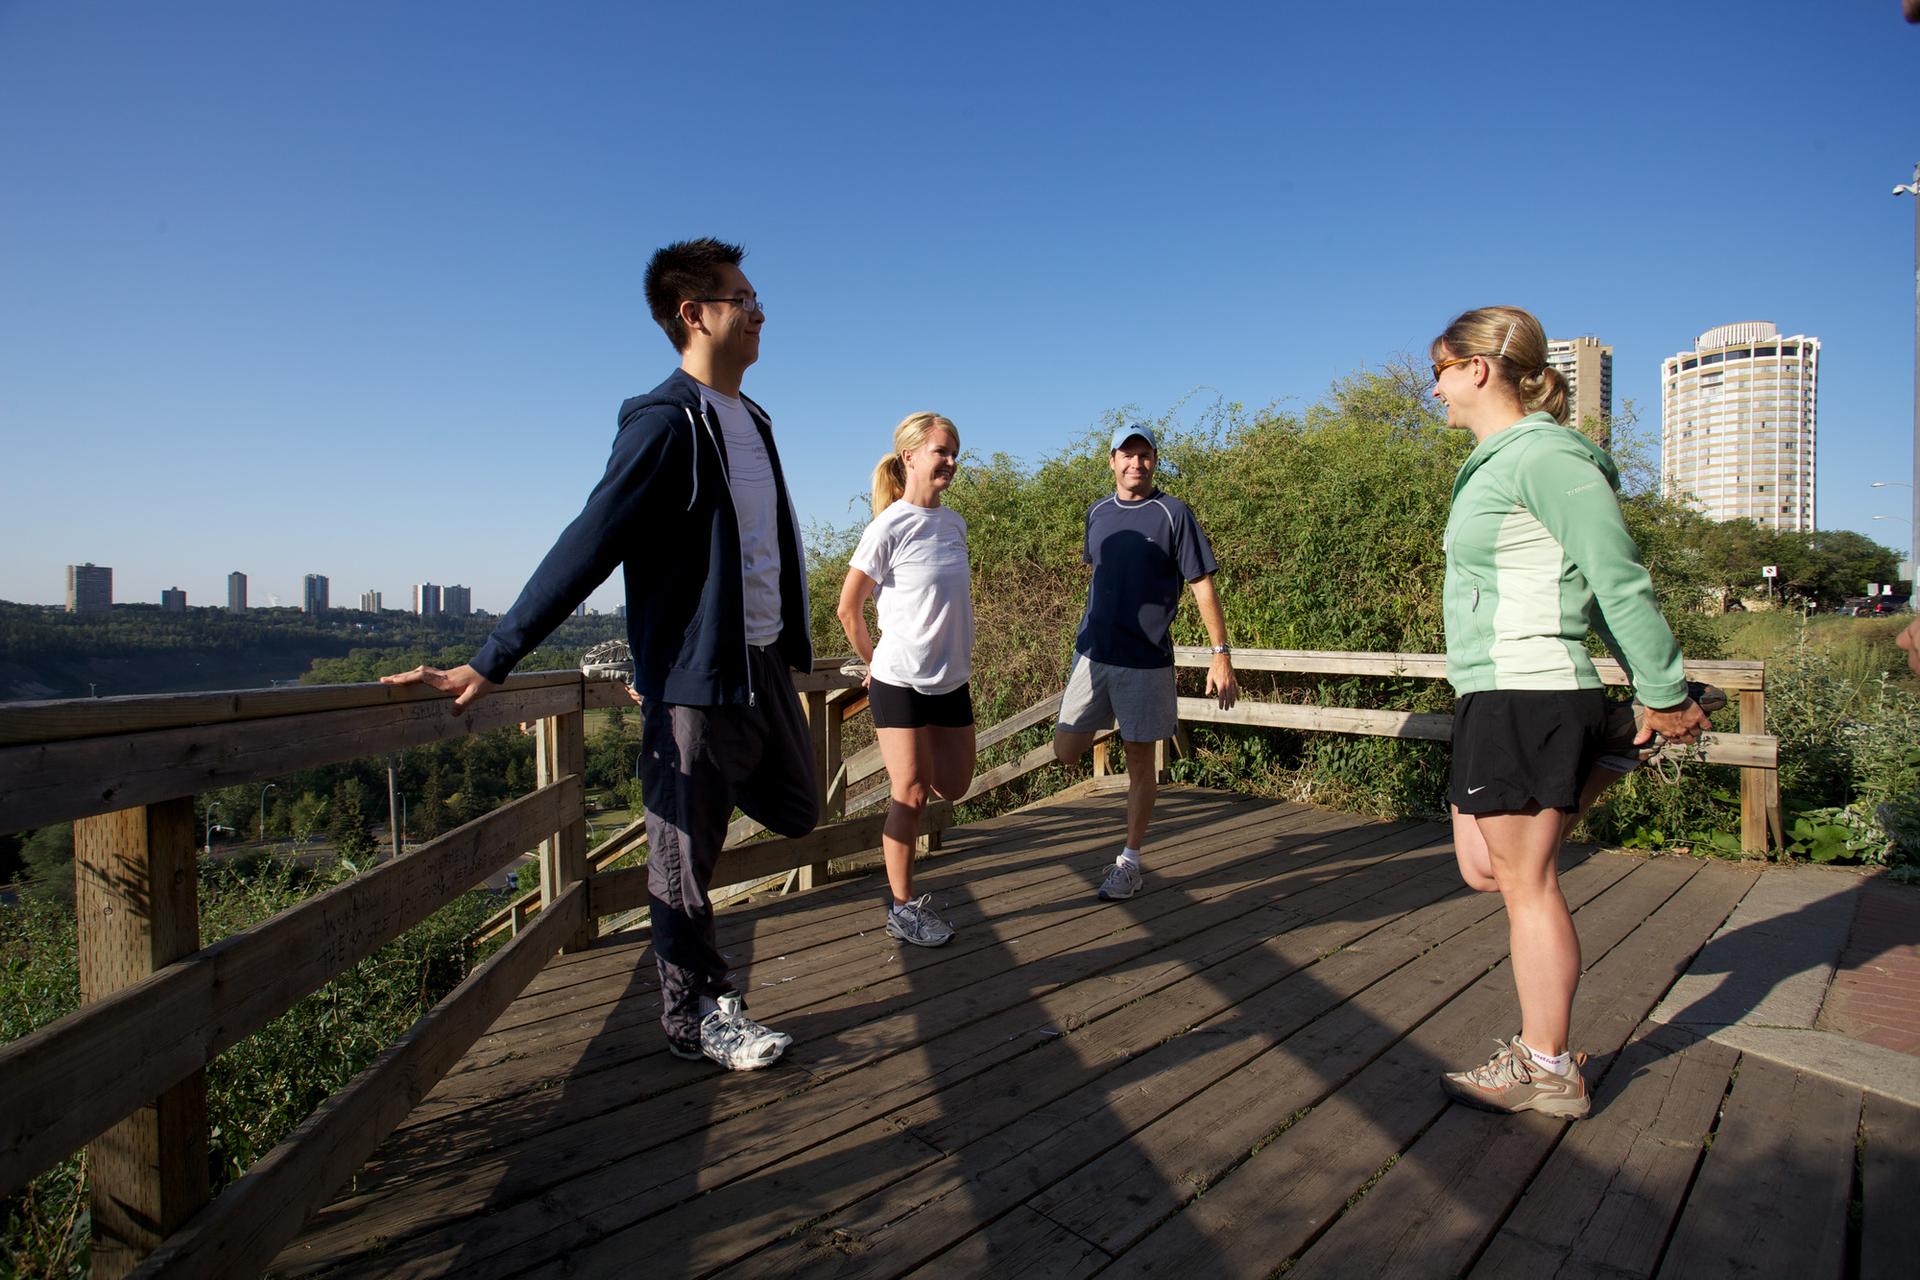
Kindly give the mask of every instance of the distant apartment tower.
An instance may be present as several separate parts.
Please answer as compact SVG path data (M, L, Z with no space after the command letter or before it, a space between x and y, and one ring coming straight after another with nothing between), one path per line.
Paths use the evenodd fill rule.
M325 614L329 607L329 580L325 575L307 574L303 581L303 606L306 615L318 617Z
M424 617L439 617L443 611L443 592L440 586L430 583L421 583L412 588L413 611L416 615Z
M1816 529L1815 467L1819 339L1803 335L1783 337L1771 322L1747 322L1721 326L1701 334L1691 350L1665 359L1662 366L1661 477L1663 493L1689 496L1709 518L1720 521L1745 517L1768 529L1805 533Z
M458 584L445 587L443 601L444 611L447 616L463 617L471 615L471 588Z
M247 575L239 571L233 571L228 575L227 586L228 601L227 606L229 612L236 614L247 612Z
M176 587L163 590L161 596L161 606L164 612L180 613L185 614L187 607L187 593L182 589Z
M110 612L112 602L112 567L94 565L90 562L80 565L67 565L66 570L67 580L66 611L70 613Z
M1610 448L1613 348L1588 335L1572 339L1549 339L1547 364L1562 374L1568 385L1568 424L1586 432L1591 421L1593 438L1604 448Z
M382 607L382 594L377 591L367 591L362 593L360 604L361 611L372 613L380 612Z

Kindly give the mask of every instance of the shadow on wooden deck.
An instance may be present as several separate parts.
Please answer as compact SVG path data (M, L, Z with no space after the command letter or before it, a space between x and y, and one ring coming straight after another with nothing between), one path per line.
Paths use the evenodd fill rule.
M1435 1074L1478 1061L1517 1023L1499 899L1462 890L1444 826L1391 823L1189 788L1163 790L1143 894L1124 904L1097 903L1093 891L1119 840L1120 797L1081 795L952 832L918 878L958 933L945 949L903 948L881 930L884 881L873 877L723 911L720 934L756 1016L796 1037L778 1067L732 1075L667 1054L644 929L554 962L278 1261L274 1274L511 1276L982 1275L1511 1275L1908 1274L1920 1113L1645 1019L1758 875L1738 865L1572 851L1562 875L1588 965L1574 1021L1596 1088L1596 1115L1575 1125L1449 1106Z

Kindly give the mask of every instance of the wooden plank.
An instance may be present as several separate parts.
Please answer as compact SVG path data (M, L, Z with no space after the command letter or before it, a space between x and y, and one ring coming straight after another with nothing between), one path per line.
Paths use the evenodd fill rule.
M1050 742L1033 749L1018 758L976 775L966 792L955 803L963 803L1056 762L1053 746ZM849 797L846 811L853 813L872 806L890 795L890 784L882 783ZM1094 738L1095 748L1116 736L1116 732L1110 729L1099 732Z
M489 1175L480 1180L488 1213L484 1224L476 1224L485 1234L485 1243L477 1250L485 1259L476 1258L470 1237L462 1233L461 1264L495 1274L576 1248L600 1233L639 1219L683 1198L703 1192L699 1218L726 1224L727 1237L737 1242L750 1237L764 1219L762 1199L772 1193L760 1178L722 1190L714 1189L714 1179L764 1167L771 1153L769 1143L775 1142L795 1156L794 1178L811 1180L820 1191L821 1174L811 1170L823 1165L822 1146L834 1131L809 1130L807 1146L795 1151L789 1130L793 1116L781 1117L763 1106L749 1108L734 1127L734 1137L721 1146L722 1136L713 1129L699 1130L698 1126L711 1116L711 1103L694 1103L700 1113L689 1116L696 1127L681 1144L701 1169L697 1182L685 1173L692 1166L674 1148L630 1155L636 1143L658 1142L658 1125L646 1117L656 1107L644 1106L615 1123L610 1116L596 1120L592 1134L573 1137L546 1130L538 1141L563 1141L575 1162L584 1165L597 1164L603 1153L620 1159L620 1165L599 1168L585 1178L572 1180L563 1191L546 1194L523 1184L510 1191ZM1049 1014L1035 1011L1026 1001L1029 989L1061 989L1064 997L1085 1005L1088 992L1067 996L1041 958L1043 953L1010 956L1002 949L989 946L976 957L983 981L959 975L959 997L941 1004L942 1022L956 1028L944 1037L954 1048L931 1058L919 1053L890 1056L871 1041L848 1047L847 1064L833 1073L847 1075L846 1084L822 1084L805 1090L804 1099L795 1101L811 1110L837 1095L832 1107L865 1106L882 1087L877 1064L890 1063L886 1071L905 1072L910 1078L923 1080L933 1074L950 1079L962 1069L955 1053L976 1057L984 1050L993 1055L988 1063L1019 1058L1030 1039L1036 1015L1044 1023ZM1249 860L1236 848L1242 841L1232 829L1211 836L1237 873L1224 866L1219 873L1223 880L1209 913L1214 920L1246 919L1250 926L1244 942L1254 942L1262 932L1260 920L1272 928L1267 886L1279 880L1248 882L1248 875L1262 859ZM889 1024L892 1037L905 1033L910 1042L923 1036L921 1015L905 1010L894 1012L874 1003L885 990L870 987L847 995L845 1014L825 1026L815 1017L810 1037L834 1036L837 1025L855 1025L870 1031ZM1178 945L1181 935L1206 923L1202 919L1176 929L1174 918L1184 914L1178 895L1160 895L1161 924L1141 923L1125 947L1130 952L1158 949L1178 970L1193 949ZM1094 907L1082 911L1087 924L1080 947L1055 952L1076 969L1088 966L1111 973L1112 934L1095 950L1084 946L1113 926L1101 923L1103 913ZM415 1233L392 1221L375 1224L354 1220L339 1223L335 1238L361 1238L370 1230L386 1239L408 1238L409 1244L378 1259L382 1266L394 1266L397 1254L416 1266L423 1260L412 1252ZM649 1235L653 1257L679 1257L679 1243L694 1226L676 1207L669 1220L658 1220L632 1229ZM1326 880L1327 872L1314 865L1302 865L1265 857L1266 869L1309 893ZM507 1176L517 1182L552 1162L543 1162L524 1147L502 1155ZM1135 1005L1142 992L1140 987L1111 980L1098 984L1100 994L1112 1011ZM986 993L984 1007L1005 1010L980 1027L966 1028L975 1016L968 1008L990 984L999 991ZM715 1255L725 1242L719 1235L688 1242L703 1258ZM809 1072L808 1085L822 1077L824 1063L817 1058L803 1060ZM868 1111L834 1123L841 1131L861 1123ZM864 1130L870 1135L896 1136L898 1131L891 1123L884 1128ZM911 984L923 987L939 970L914 975ZM557 1205L566 1205L566 1222L555 1222L551 1215ZM1348 828L1359 837L1379 833L1382 828ZM841 1169L837 1159L830 1164L834 1181L840 1179ZM511 1242L519 1251L505 1257L500 1250ZM498 1233L511 1222L517 1222L510 1237ZM1267 966L1249 964L1249 974L1256 974ZM641 1190L650 1182L656 1187L641 1198ZM936 958L945 968L945 948ZM1144 909L1154 901L1150 897L1138 904ZM1324 904L1329 911L1338 909L1331 900ZM1163 981L1179 976L1170 969ZM1106 912L1103 919L1111 922L1114 913Z
M539 863L541 872L540 899L543 909L559 898L568 887L585 879L587 872L584 808L562 816L557 829L540 843ZM536 723L536 781L543 788L568 775L584 778L586 763L583 712L572 712L564 715L546 718ZM563 944L563 951L576 951L590 946L594 936L591 919L584 919L580 933Z
M153 1280L169 1277L208 1279L259 1276L311 1213L347 1180L384 1138L585 919L585 884L575 883L526 930L477 969L344 1089L332 1097L180 1232L173 1236L134 1274Z
M999 945L964 927L953 946L970 940L976 948L963 965L951 965L943 948L936 967L846 992L833 1015L809 1017L809 1042L836 1048L832 1058L804 1058L808 1077L782 1084L775 1072L726 1081L723 1091L678 1102L679 1092L595 1119L589 1131L555 1131L551 1107L529 1119L534 1144L563 1143L582 1167L612 1158L622 1163L592 1173L595 1191L576 1179L564 1201L580 1226L603 1228L611 1224L593 1207L602 1193L612 1197L606 1213L636 1214L637 1177L655 1179L661 1167L684 1171L689 1165L657 1145L669 1139L699 1144L695 1165L717 1161L711 1138L699 1134L721 1112L755 1115L750 1127L774 1116L762 1105L781 1092L802 1086L810 1099L833 1096L819 1080L848 1074L838 1107L867 1103L877 1087L870 1072L924 1038L924 1016L912 1006L950 993L940 1004L941 1024L954 1027L937 1067L917 1053L902 1055L892 1066L916 1078L957 1069L955 1054L1015 1057L1030 1043L1035 1012L1025 1003L1034 989L1051 990L1084 971L1110 971L1135 956L1172 947L1204 918L1177 929L1142 924L1124 945L1085 946L1111 932L1115 913L1094 903L1084 886L1076 906L1056 905L1055 918L1077 918L1076 925L1041 928L1034 911L1014 917L1032 931L1031 940ZM1248 886L1248 872L1271 853L1248 859L1242 833L1231 830L1207 836L1222 863L1207 891L1207 918L1225 919L1266 912L1262 890ZM514 1237L553 1248L539 1205L500 1206L541 1192L538 1186L507 1188L489 1175L485 1178L490 1234L514 1216L528 1234ZM507 1180L554 1174L553 1165L523 1146L501 1156ZM371 1225L356 1219L339 1223L340 1236L356 1240L370 1230L390 1240L413 1233L396 1223ZM1325 878L1307 857L1270 867L1305 888ZM1135 905L1159 918L1193 911L1171 891ZM574 1081L559 1101L571 1102L597 1081L616 1086L627 1073L603 1073ZM443 1148L461 1141L450 1132L409 1133L406 1144ZM767 1162L763 1134L736 1157L751 1169ZM1129 985L1101 984L1116 1008L1128 1005L1140 992ZM693 1190L679 1171L657 1193L682 1197ZM1042 884L1034 901L1055 901L1058 890ZM837 1040L853 1027L861 1032L858 1042L839 1046ZM1379 834L1381 827L1348 827L1358 837ZM1103 840L1089 855L1104 860L1110 853ZM859 974L872 975L871 951ZM990 1021L968 1029L989 1009ZM778 1019L756 1005L756 1014Z
M797 927L773 929L766 912L721 914L719 944L740 968L737 978L755 990L755 1013L776 1018L790 1006L780 1000L782 993L859 986L870 977L872 946L858 936L872 927L872 883L847 882L810 898L827 900L821 911L783 912L798 921ZM1070 895L1092 910L1086 869L1111 857L1108 834L1069 840L1039 829L1033 839L1046 845L1046 857L1003 875L977 863L978 848L958 867L950 860L923 876L923 889L947 899L949 917L961 934L942 956L955 956L993 944L975 926L991 925L1001 941L1072 913L1037 913L1029 908ZM602 943L605 966L594 971L616 980L614 991L598 1000L548 988L546 974L526 1001L527 1015L511 1014L489 1033L487 1045L502 1055L501 1061L527 1061L531 1037L538 1036L540 1051L564 1047L573 1036L593 1038L590 1057L570 1060L567 1069L574 1074L621 1065L634 1057L661 1048L652 1010L637 994L650 988L650 969L635 975L631 953ZM1185 840L1192 825L1177 796L1157 829L1155 866L1167 875L1181 874L1188 852L1205 847ZM1299 816L1280 808L1275 825L1254 824L1241 833L1246 840L1299 827ZM620 1006L612 1022L596 1022L597 1006L610 998ZM793 975L805 975L806 985L777 981ZM1016 924L1005 921L1006 912L1024 912ZM466 1096L477 1097L485 1085L475 1084ZM992 916L979 905L992 898ZM555 1027L578 1010L563 1031ZM1246 805L1233 805L1230 812L1247 812ZM772 995L771 1003L761 1003L762 992ZM1364 835L1364 823L1349 829ZM977 839L979 826L967 829Z
M1234 649L1233 660L1236 670L1442 679L1446 676L1445 654L1389 653L1263 649ZM1729 692L1764 688L1764 662L1747 660L1685 660L1686 676L1715 685ZM1208 647L1175 646L1175 663L1182 668L1206 669L1210 665L1212 653ZM1594 665L1604 684L1621 687L1630 683L1623 668L1612 658L1595 658Z
M365 683L181 694L166 694L0 703L0 747L149 732L159 730L308 715L320 712L371 708L442 699L448 696L425 686ZM578 671L552 671L511 675L502 688L510 692L581 684Z
M805 836L769 840L725 849L716 864L714 883L736 883L757 879L788 870L855 856L879 848L886 816L884 812L820 827ZM605 872L593 878L592 913L597 918L647 905L646 868L638 867ZM939 831L952 823L952 804L936 801L925 808L919 828L922 833Z
M1451 740L1452 716L1447 713L1426 713L1322 707L1310 705L1241 701L1224 710L1213 699L1184 697L1178 699L1180 719L1193 722L1325 731L1439 741Z
M582 702L583 709L602 709L616 707L629 712L637 712L637 707L629 691L629 686L624 679L597 677L584 680Z
M1714 1125L1738 1056L1737 1051L1674 1026L1645 1022L1595 1089L1593 1115L1571 1128L1503 1224L1470 1275L1476 1280L1529 1280L1542 1275L1595 1278L1653 1274Z
M357 709L319 712L294 719L255 719L214 726L187 727L109 737L0 748L0 831L11 831L160 801L511 725L579 708L579 681L496 693L455 714L446 695Z
M1768 791L1765 771L1746 767L1740 774L1740 829L1742 851L1749 855L1764 854L1768 847ZM1756 735L1765 733L1764 693L1759 691L1742 691L1739 695L1739 723L1742 734Z
M841 674L837 668L829 671L816 671L812 673L792 672L793 687L799 694L863 688L863 682L860 677Z
M1038 1280L1066 1280L1094 1274L1110 1263L1110 1255L1071 1232L1056 1225L1023 1206L1016 1206L1011 1213L990 1223L981 1230L907 1274L919 1280L961 1280L966 1277L993 1280L1028 1277ZM836 1266L832 1273L843 1274Z
M1182 722L1230 724L1309 731L1333 732L1423 740L1450 740L1452 720L1450 713L1421 713L1245 701L1223 711L1212 699L1185 697L1177 699ZM1754 771L1777 768L1777 740L1768 734L1704 734L1699 743L1687 752L1687 758L1709 763L1749 767L1743 779L1755 776Z
M1920 1185L1920 1109L1871 1092L1865 1098L1863 1122L1862 1197L1859 1267L1861 1280L1910 1275L1920 1254L1920 1213L1914 1212L1913 1190Z
M1391 1171L1343 1214L1296 1265L1302 1275L1382 1274L1410 1267L1457 1275L1470 1266L1566 1130L1565 1123L1541 1116L1501 1117L1463 1107L1452 1107L1403 1151ZM1575 1004L1573 1023L1582 1046L1593 1055L1589 1084L1614 1078L1607 1066L1682 969L1733 909L1752 882L1753 874L1736 869L1704 868L1595 965ZM1720 1093L1709 1091L1686 1149L1694 1153L1710 1131ZM1655 1245L1651 1265L1679 1203L1677 1197L1666 1204L1666 1217L1646 1232ZM1692 1169L1691 1158L1676 1170L1676 1196L1683 1193Z
M1181 1109L1173 1123L1135 1136L1118 1168L1087 1170L1033 1200L1036 1208L1114 1252L1126 1250L1123 1271L1163 1275L1182 1270L1200 1241L1212 1248L1211 1274L1263 1276L1312 1240L1366 1182L1449 1105L1433 1081L1436 1072L1483 1054L1490 1033L1510 1027L1516 1011L1511 975L1504 963L1490 969L1487 958L1505 955L1506 920L1496 916L1465 937L1400 969L1211 1092L1207 1102ZM1658 861L1643 864L1574 911L1585 952L1604 955L1695 871L1691 865ZM1621 859L1597 857L1561 880L1570 904L1593 891L1596 878L1623 870ZM1148 1197L1123 1219L1094 1212L1100 1195ZM1160 1151L1173 1151L1178 1164L1147 1164ZM1306 1106L1313 1109L1294 1124L1288 1119ZM1154 1223L1184 1201L1185 1210Z
M91 1005L199 949L195 814L190 798L80 820L74 830L78 968L82 1002ZM91 1269L94 1277L123 1277L210 1197L205 1076L198 1070L143 1105L92 1142L87 1151L91 1223Z
M230 936L0 1049L0 1194L7 1194L279 1014L298 1000L506 864L581 802L580 779L573 777L516 801L240 933Z
M1744 1054L1723 1114L1658 1274L1664 1277L1751 1275L1839 1278L1845 1260L1848 1211L1862 1098L1861 1091Z
M1413 916L1458 887L1450 859L1427 858L1437 827L1404 832L1400 850L1382 862L1371 855L1384 843L1341 865L1352 873L1319 883L1287 901L1301 923L1282 932L1231 938L1210 930L1203 946L1184 944L1165 972L1177 981L1156 990L1154 981L1118 992L1114 1008L1081 984L1071 1000L1046 1011L1070 1033L890 1115L896 1123L951 1153L949 1159L819 1225L867 1247L867 1259L835 1264L834 1274L846 1279L895 1273L903 1260L941 1260L981 1222L1016 1208L1038 1187L1058 1179L1204 1087L1240 1069L1271 1044L1427 947ZM807 1239L790 1239L746 1260L728 1276L805 1274L824 1270L826 1261ZM1465 928L1496 910L1486 898L1455 898L1441 910ZM1009 1232L1001 1251L1017 1251L1022 1233Z

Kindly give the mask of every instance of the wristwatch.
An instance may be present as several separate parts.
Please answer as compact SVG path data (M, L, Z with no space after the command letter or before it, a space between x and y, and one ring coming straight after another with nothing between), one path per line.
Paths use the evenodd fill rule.
M1219 645L1213 646L1211 652L1216 655L1230 655L1232 651L1229 645Z

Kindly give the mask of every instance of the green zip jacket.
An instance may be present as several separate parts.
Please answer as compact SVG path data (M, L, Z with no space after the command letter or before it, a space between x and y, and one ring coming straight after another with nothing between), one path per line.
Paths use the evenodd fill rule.
M1583 644L1590 627L1626 668L1638 701L1660 710L1678 706L1686 696L1681 655L1618 508L1618 472L1608 455L1584 436L1538 411L1479 443L1457 474L1445 539L1444 609L1448 677L1458 695L1485 690L1598 688L1603 684Z

